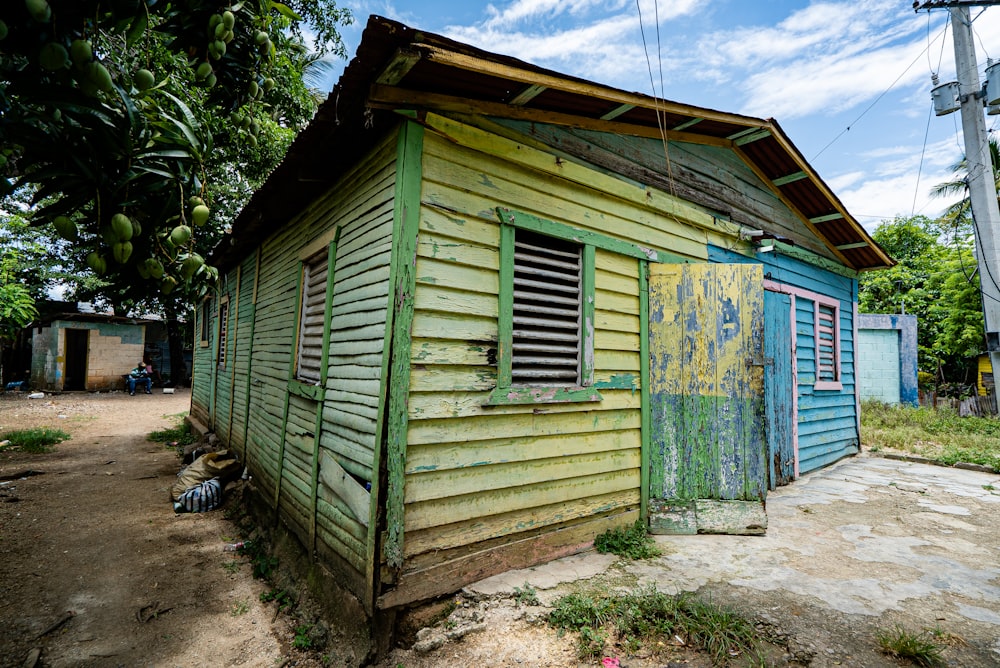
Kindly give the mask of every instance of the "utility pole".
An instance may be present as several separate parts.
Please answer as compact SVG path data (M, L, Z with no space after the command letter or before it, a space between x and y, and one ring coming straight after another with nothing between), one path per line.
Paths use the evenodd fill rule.
M913 2L915 11L945 8L949 10L952 26L959 95L972 214L977 232L977 257L981 285L987 344L995 379L1000 372L1000 249L996 246L1000 234L1000 213L984 115L983 91L980 83L969 9L970 6L992 6L1000 4L1000 0L981 0L973 2L953 1L925 2Z

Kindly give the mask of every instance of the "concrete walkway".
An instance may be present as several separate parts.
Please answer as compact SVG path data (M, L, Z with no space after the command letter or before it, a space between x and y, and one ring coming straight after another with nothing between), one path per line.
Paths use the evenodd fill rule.
M899 623L912 630L933 629L960 638L966 649L954 653L964 658L949 665L1000 665L1000 475L898 461L862 455L810 474L767 496L768 530L764 537L703 535L655 537L664 556L642 562L626 562L593 551L530 569L506 573L475 584L468 589L481 595L508 592L527 583L539 589L543 601L549 601L587 580L631 587L651 584L667 592L700 591L723 601L746 605L757 618L811 637L818 644L852 641L846 637L854 627L870 643L871 629ZM829 619L834 627L822 633L814 627Z

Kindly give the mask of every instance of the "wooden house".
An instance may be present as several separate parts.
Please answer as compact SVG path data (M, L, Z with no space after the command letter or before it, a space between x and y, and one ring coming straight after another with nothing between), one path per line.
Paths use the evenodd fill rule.
M584 81L372 16L356 54L337 86L210 259L222 270L218 292L198 306L191 413L244 459L262 495L310 554L337 573L371 613L448 593L481 577L586 549L606 529L643 520L660 532L763 531L766 490L858 450L858 404L853 382L857 273L893 264L795 149L776 122L669 102Z

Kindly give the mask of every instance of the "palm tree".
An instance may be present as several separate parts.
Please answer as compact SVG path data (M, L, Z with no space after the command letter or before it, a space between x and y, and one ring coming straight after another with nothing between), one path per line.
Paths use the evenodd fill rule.
M960 160L951 166L951 171L959 177L954 180L938 184L930 189L933 197L949 197L962 194L962 199L949 206L940 218L957 226L961 221L967 224L971 207L971 201L967 185L967 161L965 155ZM1000 142L994 136L990 136L988 141L990 157L993 169L994 179L1000 192Z

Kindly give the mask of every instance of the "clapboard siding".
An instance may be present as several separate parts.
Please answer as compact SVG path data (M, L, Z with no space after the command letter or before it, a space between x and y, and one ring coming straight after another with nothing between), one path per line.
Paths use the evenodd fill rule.
M766 228L792 240L795 244L830 258L835 257L818 238L804 227L795 215L740 157L727 148L673 141L665 147L662 140L606 133L562 126L503 119L494 119L498 125L524 136L539 140L573 158L601 166L606 170L620 164L629 176L643 182L642 170L657 177L652 185L675 192L679 196L754 228L766 224Z
M406 536L403 553L411 562L428 551L464 548L484 540L497 539L591 515L635 506L639 500L641 392L630 389L601 389L602 402L499 406L485 405L498 377L491 358L496 347L499 281L499 225L493 208L504 205L564 224L601 232L651 221L648 212L631 217L604 201L597 192L536 174L504 161L458 148L430 134L425 135L423 206L417 254L404 496ZM597 249L595 279L595 384L626 382L639 389L639 260ZM652 231L665 244L670 234ZM537 184L537 191L522 184Z
M242 460L246 460L245 430L251 365L250 360L254 324L255 306L253 300L256 277L256 252L246 258L241 265L239 275L238 300L234 314L234 331L233 376L230 423L232 427L228 438L228 447L236 452Z

